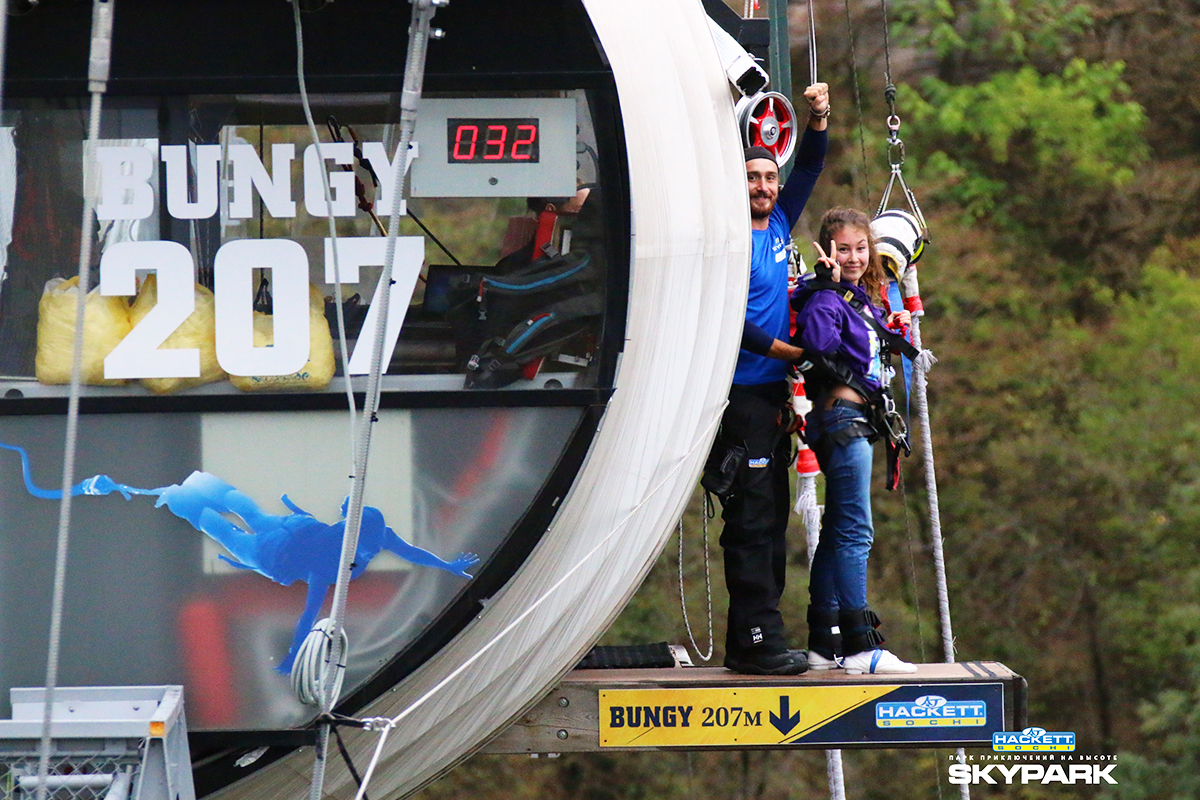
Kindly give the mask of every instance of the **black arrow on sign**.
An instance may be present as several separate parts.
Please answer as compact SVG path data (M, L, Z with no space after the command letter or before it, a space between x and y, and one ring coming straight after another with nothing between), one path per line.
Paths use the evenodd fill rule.
M800 718L800 712L798 711L794 714L789 715L790 707L790 698L786 695L780 696L780 709L778 715L773 712L769 713L769 719L772 724L782 735L786 736L799 724Z

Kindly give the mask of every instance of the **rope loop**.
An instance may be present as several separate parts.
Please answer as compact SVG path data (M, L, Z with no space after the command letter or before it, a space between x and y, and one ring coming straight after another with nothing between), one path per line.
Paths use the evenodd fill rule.
M339 653L343 659L335 666L331 665L334 639L333 632L336 622L331 618L325 618L318 622L309 633L299 648L291 673L291 687L298 700L305 705L319 706L323 705L324 691L331 668L335 670L331 696L336 699L340 694L345 672L345 656L348 651L348 637L344 628L338 624L340 644Z

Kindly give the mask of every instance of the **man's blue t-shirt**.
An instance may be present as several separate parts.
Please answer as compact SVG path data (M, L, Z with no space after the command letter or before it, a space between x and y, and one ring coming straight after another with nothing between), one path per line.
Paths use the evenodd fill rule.
M803 210L822 168L827 144L827 133L807 128L797 149L795 167L787 182L781 190L766 230L753 230L750 280L747 304L746 321L760 328L771 337L787 342L790 338L790 322L788 290L788 260L786 248L790 241L791 231ZM758 385L786 379L788 365L784 360L770 358L741 349L732 383L740 385Z

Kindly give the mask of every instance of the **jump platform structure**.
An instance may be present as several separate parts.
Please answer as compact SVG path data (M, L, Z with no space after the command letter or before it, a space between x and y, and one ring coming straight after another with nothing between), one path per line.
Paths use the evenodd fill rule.
M992 747L992 733L1021 730L1027 726L1026 680L999 662L970 662L919 665L917 673L905 675L849 675L839 669L782 677L746 676L717 667L687 667L656 669L578 669L568 674L556 689L486 745L481 752L497 754L538 754L655 749L791 749Z

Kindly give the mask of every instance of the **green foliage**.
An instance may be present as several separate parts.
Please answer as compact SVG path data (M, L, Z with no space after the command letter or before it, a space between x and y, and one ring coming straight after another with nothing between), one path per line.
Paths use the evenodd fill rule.
M924 154L920 174L921 184L936 187L938 201L960 207L974 220L996 215L1010 224L1045 224L1045 206L1035 200L1049 196L1087 195L1127 185L1148 153L1141 137L1146 118L1139 104L1121 99L1130 90L1121 82L1122 64L1088 64L1075 59L1058 75L1040 75L1030 67L996 74L978 85L953 86L933 77L922 82L920 93L901 86L900 103L913 119L910 150Z
M985 64L991 67L1017 65L1032 62L1057 62L1068 56L1075 41L1091 27L1092 13L1087 3L1076 0L898 0L894 6L901 40L933 52L943 66L966 63Z

